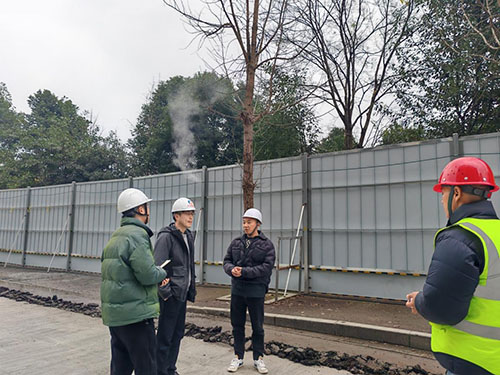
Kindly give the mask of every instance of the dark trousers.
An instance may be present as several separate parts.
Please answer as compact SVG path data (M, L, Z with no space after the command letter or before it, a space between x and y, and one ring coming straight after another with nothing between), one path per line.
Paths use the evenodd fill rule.
M178 357L180 346L180 342L184 335L186 310L186 301L182 302L175 299L174 297L170 297L167 301L160 299L160 314L157 333L157 375L175 375L176 369L176 362Z
M246 315L247 307L249 312L252 328L252 337L253 357L254 361L264 354L264 331L263 327L264 317L264 298L251 298L235 295L231 295L231 323L233 328L234 346L234 351L238 358L243 359L245 347L245 329Z
M125 326L109 327L111 338L111 375L130 375L134 370L136 375L156 375L156 347L154 325L153 319L148 319L143 321Z

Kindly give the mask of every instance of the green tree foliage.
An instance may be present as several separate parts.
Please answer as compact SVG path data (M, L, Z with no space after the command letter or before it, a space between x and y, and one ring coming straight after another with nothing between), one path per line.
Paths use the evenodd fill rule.
M8 139L2 136L2 153L6 155L2 169L1 188L8 188L29 186L40 186L67 183L74 181L86 181L122 177L126 174L127 164L127 157L122 145L114 133L106 137L101 136L99 127L80 114L78 107L66 98L59 98L47 90L41 90L30 96L28 101L31 111L28 115L16 114L12 108L8 109L9 97L4 89L3 97L0 101L0 122L2 130L13 129L14 136Z
M12 186L11 178L9 172L13 167L15 161L16 153L19 148L20 138L20 132L23 120L23 116L15 111L15 109L12 104L12 100L5 84L0 82L0 187L5 187Z
M278 110L266 116L254 125L254 160L266 160L299 155L303 153L311 154L315 149L318 143L318 136L319 128L312 106L304 99L307 95L304 86L304 76L295 72L289 73L277 69L274 74L272 82L273 88L260 87L261 94L257 97L257 106L263 106L265 101L261 99L265 92L273 92L272 101L272 107Z
M23 116L15 111L15 109L12 104L12 100L5 84L0 81L0 149L3 151L11 148L19 142L19 138L18 131L23 120Z
M165 82L160 82L150 96L148 102L143 105L135 127L132 131L132 138L127 142L132 151L131 165L133 174L137 176L152 174L172 172L178 170L173 163L174 154L172 149L173 137L172 121L171 121L168 109L168 97L179 91L179 87L184 83L184 77L174 77Z
M340 151L345 149L345 131L343 128L333 127L329 133L327 137L323 138L318 146L316 151L319 153L324 153L329 152Z
M414 127L405 127L401 125L397 124L392 124L382 132L382 144L393 144L409 142L420 141L427 139L427 135L426 131L422 126Z
M243 127L239 117L240 105L236 99L237 94L230 79L222 79L214 73L198 73L189 81L186 92L190 93L190 97L194 97L196 103L200 103L203 110L193 115L194 125L194 139L197 147L196 156L196 167L200 168L204 166L211 167L231 164L241 160L243 145Z
M210 167L234 163L242 152L242 127L237 119L236 104L234 97L234 89L231 81L221 78L213 73L200 73L188 78L177 76L158 84L147 102L143 106L129 143L133 156L132 165L134 175L165 173L187 168L200 168L204 165Z
M392 125L384 134L384 143L430 138L447 137L457 132L460 136L500 131L500 73L498 61L500 50L492 50L483 42L480 35L471 29L469 20L478 25L483 15L475 2L462 2L450 0L420 0L419 5L419 16L414 19L416 31L410 43L400 51L398 58L402 65L403 78L397 84L397 97L398 109L392 111Z

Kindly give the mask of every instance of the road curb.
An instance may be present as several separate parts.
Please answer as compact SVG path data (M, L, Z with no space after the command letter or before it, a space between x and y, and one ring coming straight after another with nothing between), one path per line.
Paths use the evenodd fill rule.
M278 314L265 313L265 324L281 327L290 328L313 332L374 341L404 346L417 349L426 350L430 350L430 334L422 332L357 323L343 321L294 316ZM222 308L192 306L187 307L188 312L227 317L231 316L228 308Z

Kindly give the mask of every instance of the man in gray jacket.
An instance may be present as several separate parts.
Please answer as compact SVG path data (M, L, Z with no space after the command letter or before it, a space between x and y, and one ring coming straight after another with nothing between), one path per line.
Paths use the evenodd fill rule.
M189 198L180 198L172 205L172 214L174 222L159 231L154 252L155 263L160 266L167 260L171 260L167 267L167 276L171 282L159 287L160 305L160 314L157 333L157 375L177 375L176 363L180 347L180 342L184 335L187 300L194 302L195 296L194 239L189 229L192 225L195 211L194 203Z

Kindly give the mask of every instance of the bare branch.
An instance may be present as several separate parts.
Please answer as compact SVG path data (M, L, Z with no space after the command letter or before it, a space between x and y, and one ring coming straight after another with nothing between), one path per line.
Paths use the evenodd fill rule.
M323 99L333 107L345 127L345 148L363 147L367 136L377 131L369 129L373 126L380 126L372 120L376 105L387 93L388 78L393 76L392 72L396 52L408 35L408 22L413 12L413 0L404 5L398 0L303 0L298 6L303 32L294 43L298 48L305 47L303 60L315 66L325 79L322 85L318 85L319 90L328 96ZM354 133L360 136L355 146L353 137ZM307 45L311 39L315 42Z
M498 21L499 13L495 16L493 15L490 4L490 0L486 0L484 5L480 0L477 0L478 5L482 8L485 13L488 25L488 30L490 33L493 40L491 42L486 35L484 31L480 30L478 26L473 23L462 2L460 7L470 27L480 36L484 43L487 47L493 50L500 50L500 40L499 31L495 23L495 17L497 23ZM499 2L498 6L500 7L500 0L496 0Z
M218 47L211 52L217 62L216 67L228 77L232 75L244 80L245 87L242 95L238 96L242 109L239 116L243 124L244 133L243 158L243 180L244 204L245 208L253 207L253 190L255 186L253 179L253 127L256 122L279 108L273 108L272 100L274 96L273 78L279 65L290 61L297 56L296 51L287 51L284 42L288 16L289 4L288 0L198 0L204 7L204 11L195 12L187 6L188 0L162 0L166 4L179 13L184 18L195 34L201 37L203 41L208 40L218 43ZM263 77L268 83L266 86L268 90L266 105L257 107L255 99L255 89L257 81ZM192 5L194 0L189 0ZM237 45L238 51L234 50Z

